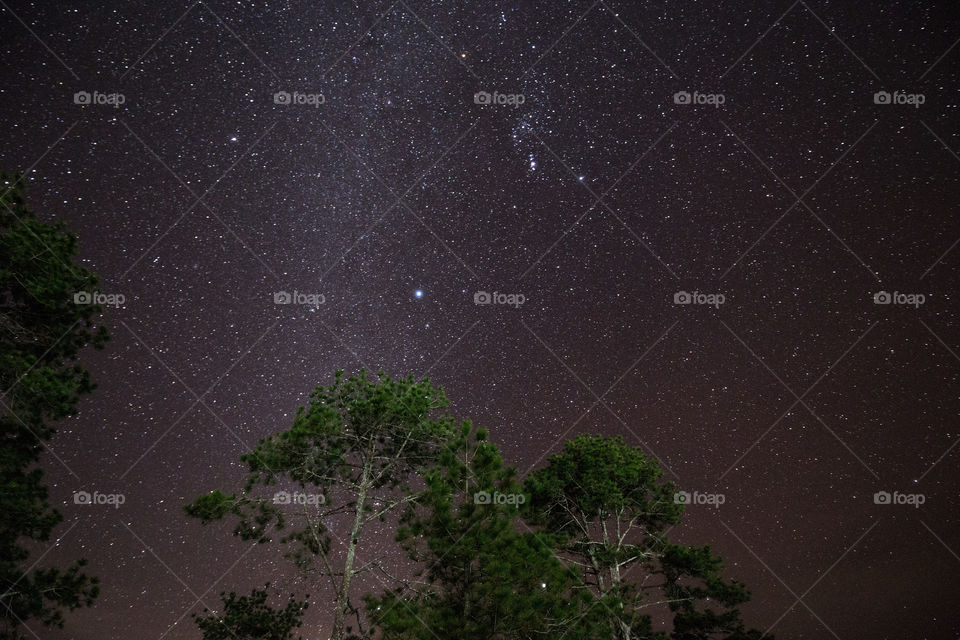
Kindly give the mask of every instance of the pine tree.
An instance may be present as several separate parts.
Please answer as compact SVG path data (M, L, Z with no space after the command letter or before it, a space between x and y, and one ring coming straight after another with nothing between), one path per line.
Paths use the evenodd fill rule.
M505 466L496 445L488 441L486 432L465 421L458 439L451 443L427 478L428 490L408 508L397 536L412 558L423 567L418 576L392 591L366 597L366 604L378 634L384 640L431 640L437 637L479 640L563 637L570 640L591 638L599 619L591 614L591 596L577 589L580 580L554 556L552 537L542 532L519 531L519 504L524 498L514 469Z
M63 517L48 501L48 491L38 464L46 443L55 435L55 421L74 414L80 397L95 389L88 372L75 362L82 347L102 348L107 339L105 327L94 327L94 318L102 311L96 304L76 304L74 295L94 292L97 282L96 276L74 263L78 240L60 224L44 224L25 206L22 177L0 175L0 392L0 514L0 638L21 639L23 626L35 619L48 626L63 627L63 611L91 605L99 590L98 581L81 572L86 561L80 560L65 569L41 566L27 572L30 543L46 543Z
M302 617L309 605L306 600L298 601L292 593L283 609L276 609L267 604L269 582L262 590L254 589L250 596L239 596L234 592L220 594L223 602L223 612L218 614L202 615L192 614L193 618L202 633L203 640L290 640L295 629L302 626ZM203 614L211 613L205 608Z
M737 606L749 600L749 592L742 583L722 579L723 563L707 547L689 547L670 543L665 530L680 521L684 505L676 503L674 484L660 481L663 473L656 461L647 457L639 447L629 447L619 437L582 436L564 443L562 454L552 455L546 467L530 474L524 484L531 497L526 514L530 523L558 534L557 553L565 562L580 569L583 581L597 597L609 622L609 639L626 640L649 637L651 626L650 608L666 605L673 618L672 640L689 640L761 638L759 631L745 629Z
M186 506L187 513L205 523L231 515L239 519L233 534L260 542L271 541L271 530L282 531L291 520L296 527L279 541L292 545L288 555L301 571L327 577L335 594L332 640L341 640L348 635L347 616L359 613L350 600L353 577L367 571L385 571L373 548L365 549L370 560L358 567L355 560L371 524L399 512L401 507L417 497L409 482L422 469L431 466L439 449L452 434L452 422L447 414L434 415L449 403L441 390L431 386L428 380L392 379L381 372L377 383L363 373L346 379L339 370L331 387L318 386L312 394L309 406L299 408L290 429L263 439L255 449L241 458L249 467L248 481L239 493L229 494L216 490ZM287 497L280 502L257 493L279 481L297 487L316 499L299 504ZM339 533L327 526L329 521L345 524Z

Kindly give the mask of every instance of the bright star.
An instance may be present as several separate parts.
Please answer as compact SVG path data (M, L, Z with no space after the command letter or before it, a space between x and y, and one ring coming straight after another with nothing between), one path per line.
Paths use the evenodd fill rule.
M417 298L422 298L424 294L424 292L420 289L418 289L414 291L414 296Z

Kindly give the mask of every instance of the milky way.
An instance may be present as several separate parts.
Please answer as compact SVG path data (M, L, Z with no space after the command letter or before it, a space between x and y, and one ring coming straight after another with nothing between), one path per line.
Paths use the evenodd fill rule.
M215 487L236 488L245 476L238 457L265 435L288 427L297 406L338 368L428 376L451 396L453 414L487 425L509 461L525 473L577 433L619 434L662 460L668 478L693 496L724 496L723 505L690 504L678 540L713 546L755 594L745 619L784 638L945 638L960 635L957 416L960 411L960 325L956 322L960 226L959 15L949 9L908 3L806 2L430 2L391 2L4 3L2 109L5 134L0 169L28 171L28 202L43 220L62 220L79 235L82 263L101 276L101 290L126 299L102 315L114 339L105 351L83 356L99 387L60 428L44 464L54 500L66 515L49 562L85 556L105 584L95 607L70 614L65 631L36 631L45 638L200 638L188 614L217 604L221 589L245 591L270 579L277 590L312 594L304 637L327 637L329 592L297 578L274 546L247 549L222 526L201 527L181 513L184 503ZM76 505L76 491L124 494L123 506Z

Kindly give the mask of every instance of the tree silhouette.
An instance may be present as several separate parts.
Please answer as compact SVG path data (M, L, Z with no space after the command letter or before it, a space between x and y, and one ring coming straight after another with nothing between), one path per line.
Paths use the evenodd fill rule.
M106 329L94 326L93 318L101 311L100 306L84 303L97 284L96 276L72 262L77 250L76 236L64 230L63 224L44 224L25 206L22 177L0 175L0 392L0 514L0 637L18 639L27 622L35 619L48 626L63 627L63 611L91 605L99 590L98 581L81 572L86 561L79 560L65 569L40 566L28 571L29 543L47 542L54 528L64 519L50 504L42 471L37 466L45 446L55 433L54 422L74 414L80 397L95 389L88 372L75 362L83 346L102 347L107 339Z

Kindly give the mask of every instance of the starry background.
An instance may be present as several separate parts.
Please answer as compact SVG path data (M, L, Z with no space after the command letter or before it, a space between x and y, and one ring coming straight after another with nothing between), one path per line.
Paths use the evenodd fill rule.
M218 592L272 583L278 591L312 595L303 635L326 638L330 592L297 579L274 545L250 550L216 525L205 530L182 514L182 504L214 487L233 488L245 477L237 458L261 437L288 427L297 406L338 367L427 376L447 390L454 414L484 424L520 472L539 465L565 439L584 433L619 434L657 456L682 490L725 494L724 506L691 505L676 535L682 542L712 545L754 593L746 619L785 638L946 638L960 635L958 499L960 348L957 294L960 180L959 15L952 3L771 2L373 2L46 3L5 0L0 28L3 66L1 168L29 172L28 202L45 220L62 219L79 235L83 263L101 276L101 290L127 299L102 315L114 338L106 350L83 356L100 387L59 430L44 465L54 498L66 515L48 561L86 557L105 585L95 607L70 614L66 631L35 630L45 638L200 638L188 614L219 603ZM78 490L124 493L122 508L73 504ZM922 507L874 504L876 491L924 494ZM477 291L524 294L521 307L473 304ZM273 304L275 291L323 294L320 307ZM873 304L880 290L924 294L923 306ZM721 307L673 304L678 291L724 294ZM880 90L924 95L923 106L873 103ZM78 91L124 94L124 105L74 104ZM674 103L677 91L724 95L720 107ZM323 105L275 104L277 91L323 94ZM524 95L521 106L476 104L478 91ZM404 565L384 530L381 542L392 562Z

